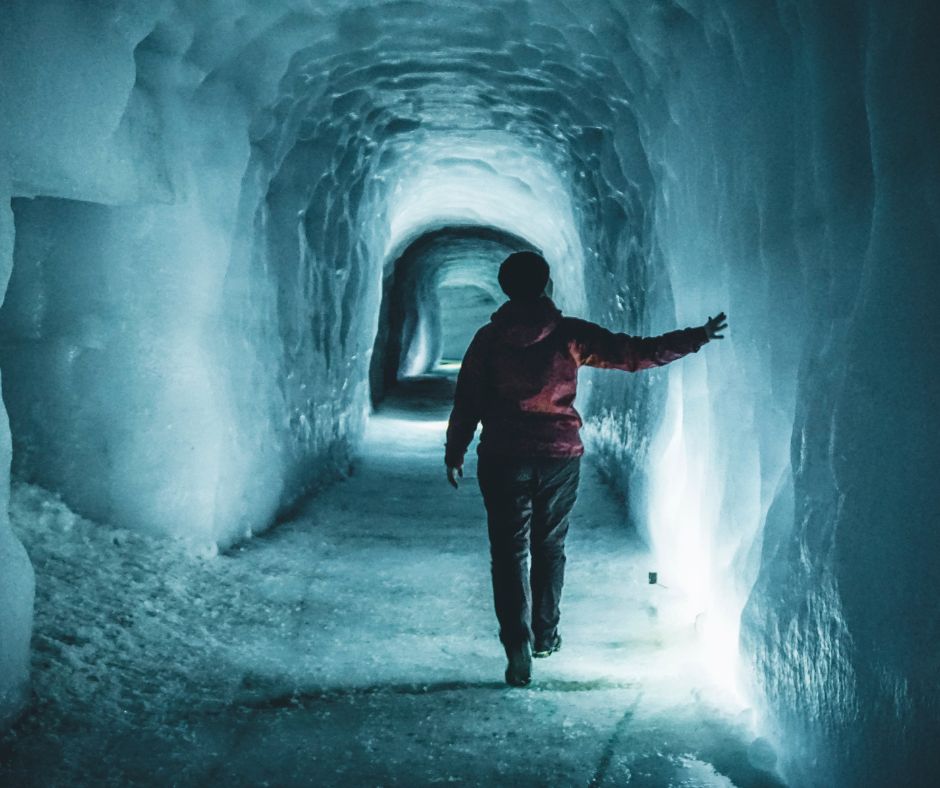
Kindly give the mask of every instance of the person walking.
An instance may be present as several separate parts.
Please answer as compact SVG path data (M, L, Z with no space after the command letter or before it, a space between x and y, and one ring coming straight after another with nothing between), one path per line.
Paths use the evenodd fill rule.
M562 646L558 629L569 515L576 499L583 445L578 434L583 421L574 407L579 366L635 371L665 365L701 348L728 326L723 312L701 326L674 331L656 337L642 338L612 332L589 321L563 316L545 292L551 274L543 256L529 250L509 255L499 269L498 282L509 299L492 316L491 321L476 333L463 358L446 435L445 462L448 481L456 489L463 475L464 456L479 423L483 425L478 450L478 480L487 515L494 603L501 639L508 661L504 679L512 686L526 686L531 680L532 658L548 657Z

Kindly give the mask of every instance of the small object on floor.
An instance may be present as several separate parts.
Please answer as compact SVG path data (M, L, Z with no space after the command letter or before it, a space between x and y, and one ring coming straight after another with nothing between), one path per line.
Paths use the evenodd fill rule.
M506 649L509 662L505 674L505 680L510 686L520 687L528 685L531 680L531 645L527 642L517 646Z
M533 652L532 656L536 658L545 658L560 650L562 644L562 640L560 635L556 633L555 637L548 646L538 649Z

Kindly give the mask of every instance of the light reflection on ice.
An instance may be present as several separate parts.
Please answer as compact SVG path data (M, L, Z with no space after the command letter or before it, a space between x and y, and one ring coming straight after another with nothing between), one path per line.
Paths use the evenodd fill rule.
M683 370L678 367L670 371L664 422L651 447L650 487L648 517L648 536L661 583L675 590L681 597L676 614L680 619L695 624L703 660L712 678L722 688L730 703L746 705L747 701L740 678L738 641L740 626L740 613L745 600L734 597L727 592L728 584L715 577L714 535L717 529L721 491L714 482L715 470L709 457L708 427L695 421L688 431L683 396Z

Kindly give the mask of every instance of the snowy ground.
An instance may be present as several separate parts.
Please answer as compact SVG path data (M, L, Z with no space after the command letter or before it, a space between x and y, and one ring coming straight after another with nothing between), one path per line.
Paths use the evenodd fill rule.
M772 786L779 784L754 766L764 755L746 733L745 716L722 711L697 662L694 633L670 623L668 589L646 585L648 562L643 546L623 526L622 510L588 465L572 527L562 625L564 651L536 664L533 686L514 690L502 684L504 661L491 606L483 513L472 460L458 493L446 486L441 457L446 406L440 381L426 381L372 420L362 460L350 477L323 491L290 521L226 554L209 560L190 556L175 544L84 521L41 488L15 485L12 509L14 526L29 550L38 576L33 666L34 703L13 730L0 739L0 785L379 785Z

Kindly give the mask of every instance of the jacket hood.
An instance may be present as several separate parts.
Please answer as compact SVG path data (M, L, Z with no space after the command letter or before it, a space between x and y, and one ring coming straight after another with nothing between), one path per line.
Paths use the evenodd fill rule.
M498 337L512 346L525 347L535 344L551 334L557 326L562 316L550 298L544 296L536 301L515 301L511 300L504 304L492 315L491 320Z

